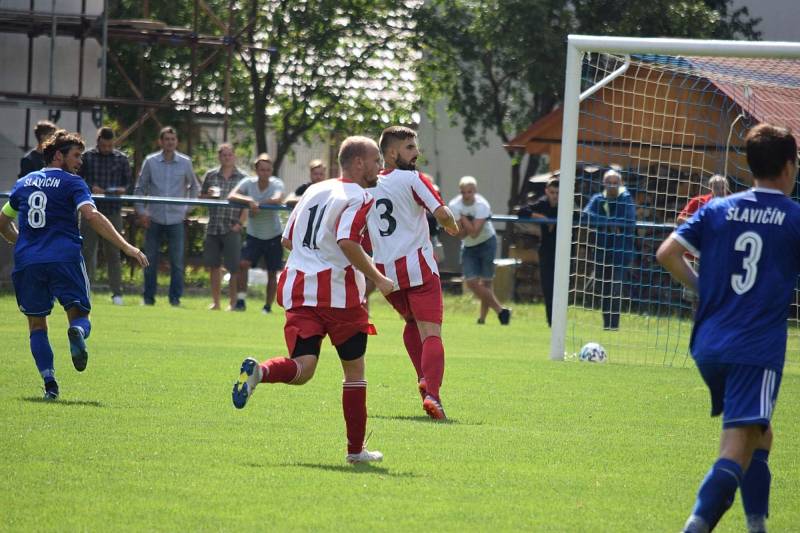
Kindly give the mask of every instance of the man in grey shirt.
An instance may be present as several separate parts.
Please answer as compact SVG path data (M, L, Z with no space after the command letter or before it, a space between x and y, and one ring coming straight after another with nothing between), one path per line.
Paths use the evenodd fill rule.
M261 312L266 314L271 312L271 306L275 299L277 288L277 273L283 269L283 249L281 245L282 228L278 210L260 210L258 205L280 205L283 199L284 183L279 178L272 176L273 164L270 155L263 153L254 162L257 177L243 178L228 196L230 200L247 204L251 208L246 233L246 241L242 251L242 259L239 270L238 290L236 310L244 310L249 267L257 266L260 258L264 257L268 278L265 304Z
M145 268L143 297L145 305L154 305L157 286L157 275L161 240L165 234L168 240L168 250L171 268L171 275L169 291L169 301L171 305L178 306L183 292L184 272L184 221L187 210L187 205L155 204L147 205L139 203L136 207L140 225L146 228L145 253L150 264ZM159 139L160 151L147 156L143 165L133 195L185 198L198 198L199 184L189 157L177 151L178 138L174 127L168 126L160 130Z

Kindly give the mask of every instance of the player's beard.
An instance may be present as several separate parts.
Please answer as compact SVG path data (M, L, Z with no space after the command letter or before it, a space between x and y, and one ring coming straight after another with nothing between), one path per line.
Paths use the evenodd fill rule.
M416 158L410 161L406 161L401 158L403 157L398 156L395 163L397 168L401 170L412 171L416 170Z

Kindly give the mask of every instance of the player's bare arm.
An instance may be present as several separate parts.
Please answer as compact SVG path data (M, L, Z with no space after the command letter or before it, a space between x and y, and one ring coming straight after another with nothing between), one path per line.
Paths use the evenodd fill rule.
M79 208L82 217L98 234L118 248L126 255L133 258L138 262L140 266L145 267L149 265L146 255L140 250L126 241L122 235L118 233L110 221L91 204L85 204Z
M290 251L292 250L292 241L288 239L282 237L281 242L282 246L286 249Z
M437 221L445 230L450 236L458 236L460 229L458 223L450 209L444 205L440 205L433 213L433 215Z
M3 208L3 212L0 212L0 233L6 241L12 244L15 244L17 240L18 234L17 228L14 224L14 219L5 212L12 209L10 207L7 203Z
M389 278L380 273L375 266L374 263L364 251L360 244L349 239L342 239L337 242L340 248L350 263L363 273L369 279L375 283L376 287L382 294L386 295L392 292L395 288L394 282Z
M670 272L670 274L682 284L694 291L697 291L697 282L698 278L697 274L687 261L684 254L690 252L681 243L672 236L669 236L661 245L656 253L656 257L659 263Z

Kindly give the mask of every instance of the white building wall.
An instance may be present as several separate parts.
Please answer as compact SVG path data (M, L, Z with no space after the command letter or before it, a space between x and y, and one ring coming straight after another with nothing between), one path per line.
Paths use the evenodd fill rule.
M769 41L781 41L796 42L800 41L800 28L798 24L800 20L800 2L796 0L733 0L732 5L733 10L743 7L747 7L751 16L763 18L757 29L762 32L762 40Z
M32 149L36 144L33 129L37 120L48 119L48 109L31 108L28 139L25 138L25 125L26 109L24 104L6 105L0 104L0 190L5 191L11 187L19 171L19 161L25 152L25 145ZM0 78L0 91L27 92L27 64L29 41L25 34L0 34L0 72L4 73ZM52 77L53 81L53 95L78 95L78 71L80 63L80 40L71 37L59 36L55 39ZM46 94L50 92L50 69L51 37L38 35L33 41L33 60L31 92ZM101 97L101 73L99 63L101 56L101 44L93 39L85 39L82 96ZM76 0L56 0L54 11L52 0L36 0L34 7L36 11L47 14L80 14L81 2ZM77 130L78 115L76 111L64 109L58 121L59 126L73 131ZM88 139L93 139L96 129L91 120L91 110L81 112L81 133ZM0 0L0 8L28 11L30 4L29 0ZM86 15L97 15L102 12L103 0L86 0Z

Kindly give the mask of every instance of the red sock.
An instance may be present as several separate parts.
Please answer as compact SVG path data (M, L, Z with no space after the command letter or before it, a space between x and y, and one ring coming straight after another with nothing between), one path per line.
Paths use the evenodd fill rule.
M296 379L299 375L302 367L294 360L289 358L273 358L261 364L263 373L262 378L262 382L279 383L290 383Z
M444 348L440 337L436 336L428 336L422 344L422 366L426 383L427 393L439 401L439 390L443 380L444 368Z
M367 416L366 399L366 381L352 381L350 382L343 382L342 403L348 443L347 448L349 454L354 453L359 453L363 450Z
M403 340L409 356L417 374L418 381L423 377L422 358L423 347L418 328L416 322L407 322L403 332Z

